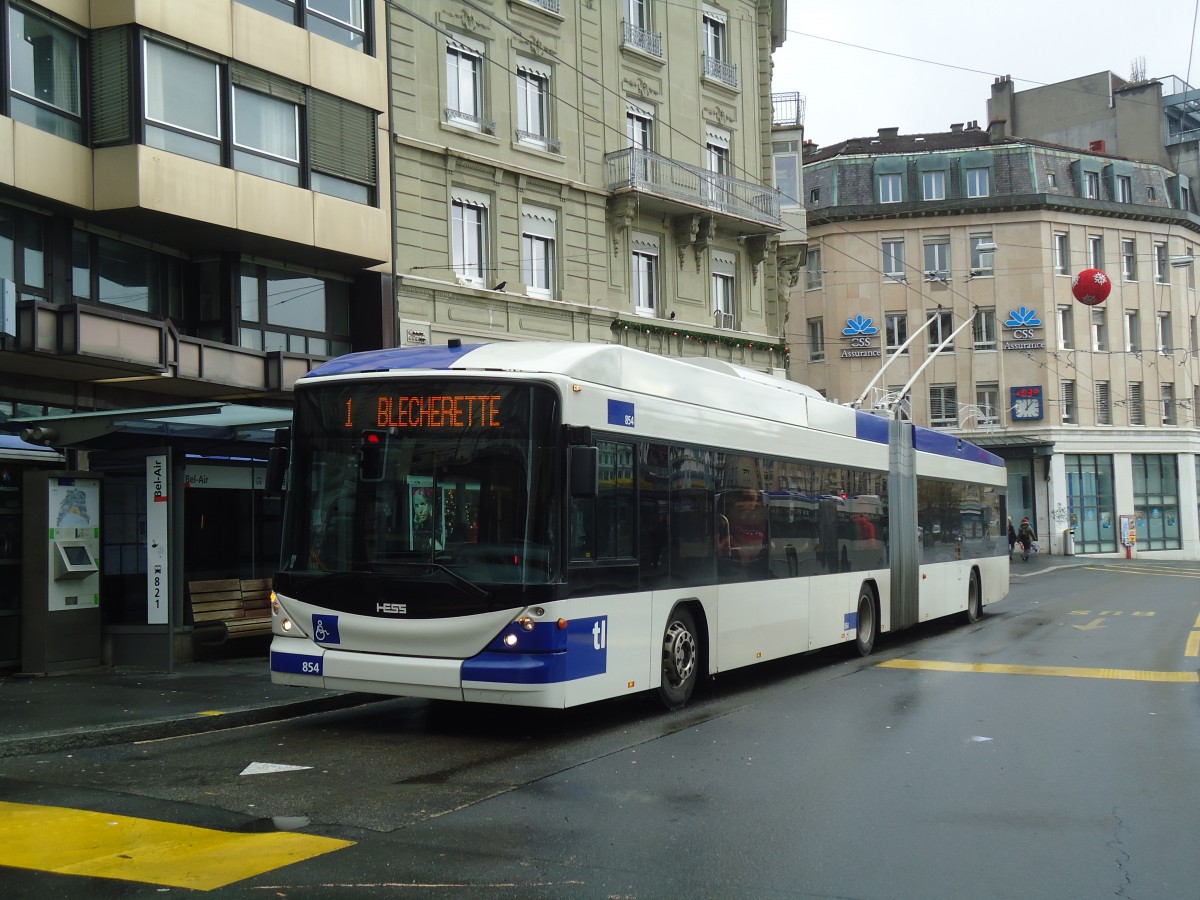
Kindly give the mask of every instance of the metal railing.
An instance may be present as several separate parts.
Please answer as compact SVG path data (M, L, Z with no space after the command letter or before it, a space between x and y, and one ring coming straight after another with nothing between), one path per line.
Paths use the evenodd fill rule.
M477 115L446 107L444 111L447 121L463 123L475 126L483 133L494 136L496 132L495 122Z
M517 142L526 144L535 145L551 153L557 154L561 154L561 141L558 139L535 133L518 129L516 133Z
M803 126L805 111L805 97L798 92L771 93L772 107L772 125L782 127Z
M705 53L702 56L704 77L711 78L733 87L738 87L738 66Z
M628 188L674 199L774 226L781 226L779 193L773 188L744 181L666 158L650 151L631 148L605 155L609 191Z
M554 13L560 13L560 0L524 0L526 2Z
M622 20L624 28L624 44L658 58L663 58L662 34L650 31L626 20Z

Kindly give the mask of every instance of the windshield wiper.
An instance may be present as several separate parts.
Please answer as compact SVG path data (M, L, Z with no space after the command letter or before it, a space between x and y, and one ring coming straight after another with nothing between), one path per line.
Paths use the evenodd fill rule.
M370 567L357 570L355 574L376 575L393 573L388 570L409 570L418 569L426 571L437 571L449 577L452 582L462 589L469 595L477 599L485 599L490 596L490 592L480 587L468 579L454 571L446 565L428 560L400 561L374 564Z

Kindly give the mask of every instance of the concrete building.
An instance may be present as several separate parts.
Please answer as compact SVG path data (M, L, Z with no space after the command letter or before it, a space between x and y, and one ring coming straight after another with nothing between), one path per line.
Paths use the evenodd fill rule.
M1007 459L1012 518L1031 517L1046 547L1062 553L1066 529L1073 528L1076 552L1124 556L1122 517L1135 524L1138 556L1200 558L1196 487L1200 464L1200 374L1194 256L1200 229L1187 178L1161 163L1009 136L1000 121L987 131L972 122L938 134L900 135L895 128L823 148L807 147L804 170L809 243L804 289L791 300L792 375L845 402L857 401L886 363L886 372L862 403L902 410L920 424L951 430ZM1072 296L1073 277L1086 268L1102 269L1111 279L1111 295L1100 305L1084 306Z
M727 0L683 5L657 0L485 0L398 4L376 0L0 0L0 419L8 433L0 446L0 667L37 671L102 663L166 666L192 653L191 580L269 576L277 562L279 502L262 492L263 459L274 428L289 423L292 385L318 361L347 351L440 341L546 339L624 343L667 354L711 355L782 375L786 368L787 295L804 256L804 208L781 201L771 178L774 141L791 145L796 179L802 128L799 97L770 95L770 56L783 43L786 0ZM42 535L60 512L97 545L88 572Z
M394 344L385 0L291 3L270 0L0 0L0 417L37 432L55 451L44 455L18 441L0 449L0 581L0 667L21 666L22 651L44 643L31 665L37 670L103 662L163 662L188 651L184 578L270 574L276 563L278 505L257 489L269 426L287 423L290 386L316 362L336 353ZM22 524L43 521L47 500L74 478L88 485L87 536L97 535L95 586L79 572L30 572L47 563L45 539ZM42 589L78 575L75 592L47 601ZM151 466L163 462L161 490L148 504ZM63 470L29 488L25 475ZM43 625L19 644L16 636L33 620Z
M771 52L784 41L784 0L738 0L684 4L637 0L562 5L556 0L513 0L505 4L445 2L420 14L394 10L391 23L393 135L396 201L396 277L401 343L537 338L626 344L671 355L714 355L766 371L784 372L786 353L783 337L787 290L777 275L780 238L794 268L803 239L803 210L783 213L771 176L773 106L770 91Z

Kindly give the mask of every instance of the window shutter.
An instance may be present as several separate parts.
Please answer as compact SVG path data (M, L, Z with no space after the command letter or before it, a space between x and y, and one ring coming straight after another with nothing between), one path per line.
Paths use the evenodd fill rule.
M1128 390L1129 419L1131 425L1144 425L1144 418L1142 388L1141 382L1130 382Z
M235 85L301 106L305 104L305 87L269 73L240 64L235 62L231 67L231 80Z
M1096 410L1097 424L1111 424L1110 403L1110 391L1108 382L1096 382Z
M318 91L310 91L308 96L309 118L309 151L311 168L323 173L373 187L376 182L376 143L374 111Z
M131 105L133 101L130 70L130 33L128 28L121 27L96 31L90 40L91 98L91 144L97 147L127 144L133 142Z

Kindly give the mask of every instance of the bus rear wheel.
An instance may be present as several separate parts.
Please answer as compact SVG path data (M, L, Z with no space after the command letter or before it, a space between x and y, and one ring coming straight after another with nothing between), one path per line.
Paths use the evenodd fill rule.
M874 649L878 631L878 621L874 595L870 587L865 584L861 587L857 610L856 646L860 655L865 657L870 655Z
M966 615L966 619L968 623L976 623L982 616L982 602L981 589L978 577L976 573L972 572L969 581Z
M690 698L695 686L698 674L699 642L694 616L685 608L679 606L671 612L663 637L661 682L658 691L658 697L668 710L675 710L684 706Z

